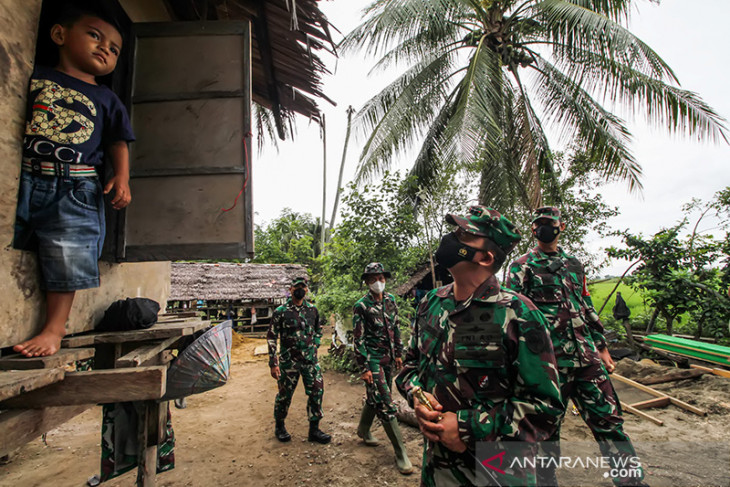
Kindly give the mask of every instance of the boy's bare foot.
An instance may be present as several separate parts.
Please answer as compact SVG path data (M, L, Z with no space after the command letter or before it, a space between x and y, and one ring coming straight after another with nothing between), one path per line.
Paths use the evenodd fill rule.
M47 356L55 354L60 349L61 341L65 335L59 335L47 330L45 330L38 335L20 344L14 346L13 350L28 357Z

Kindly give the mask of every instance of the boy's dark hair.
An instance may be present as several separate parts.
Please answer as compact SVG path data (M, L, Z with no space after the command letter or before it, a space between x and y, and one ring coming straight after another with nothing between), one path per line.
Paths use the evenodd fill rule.
M65 27L71 27L80 19L85 16L89 16L98 18L106 22L111 25L123 36L123 31L119 23L115 17L106 12L101 8L91 6L86 2L67 2L54 20L53 24L59 24Z

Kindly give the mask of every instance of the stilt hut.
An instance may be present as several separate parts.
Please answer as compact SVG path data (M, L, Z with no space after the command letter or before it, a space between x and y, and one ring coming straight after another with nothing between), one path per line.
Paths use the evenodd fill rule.
M288 297L290 284L294 277L307 276L307 267L294 264L172 263L171 289L167 307L168 313L196 311L199 317L215 323L231 319L236 330L249 334L264 334L268 328L274 309L285 302Z

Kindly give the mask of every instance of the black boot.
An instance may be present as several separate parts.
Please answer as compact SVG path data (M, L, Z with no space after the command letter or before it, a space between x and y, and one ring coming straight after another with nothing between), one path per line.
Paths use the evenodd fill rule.
M310 421L310 425L308 439L311 442L316 442L322 444L328 444L331 440L331 436L322 432L319 428L319 420L315 421Z
M291 436L286 429L284 420L276 420L275 427L275 435L277 439L281 442L287 442L291 440Z

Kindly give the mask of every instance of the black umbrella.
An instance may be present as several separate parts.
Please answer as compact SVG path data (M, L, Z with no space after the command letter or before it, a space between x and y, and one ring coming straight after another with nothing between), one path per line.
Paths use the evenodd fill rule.
M232 322L229 320L210 328L183 350L169 368L167 374L167 384L166 393L162 400L172 400L207 391L225 385L230 375L232 335Z

